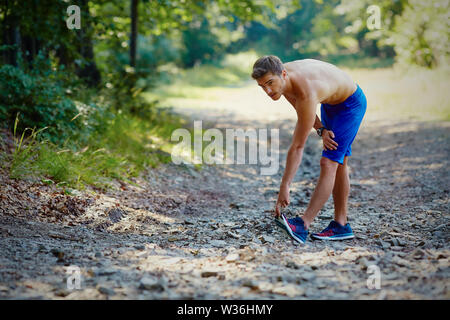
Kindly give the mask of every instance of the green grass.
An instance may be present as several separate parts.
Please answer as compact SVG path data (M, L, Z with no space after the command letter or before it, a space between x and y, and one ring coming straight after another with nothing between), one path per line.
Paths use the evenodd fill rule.
M183 120L168 113L160 112L156 121L146 121L140 118L126 114L118 114L102 133L97 133L90 137L85 145L81 145L76 141L69 141L62 147L45 140L38 139L38 132L31 130L32 134L24 138L24 132L19 137L15 132L15 151L9 156L10 160L9 172L11 177L16 179L29 177L49 183L80 189L90 185L100 188L107 188L111 179L117 179L128 181L132 177L136 177L143 170L148 167L155 167L160 163L171 161L170 154L172 146L170 139L172 131L184 125Z

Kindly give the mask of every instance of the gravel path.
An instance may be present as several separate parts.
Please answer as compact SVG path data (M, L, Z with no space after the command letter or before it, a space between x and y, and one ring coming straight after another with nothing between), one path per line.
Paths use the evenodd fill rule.
M107 193L96 190L74 191L69 196L53 187L32 182L11 180L0 171L0 298L5 299L449 299L450 276L449 219L449 143L450 123L365 121L355 142L350 160L351 191L349 205L349 221L356 235L355 239L339 242L313 241L309 239L305 245L297 244L273 223L271 215L276 198L288 148L295 122L285 119L268 123L263 120L230 118L217 112L209 115L210 124L218 128L280 128L280 169L276 176L260 176L258 165L233 165L203 166L201 170L170 164L148 172L131 184L116 183ZM320 141L316 135L310 134L303 161L291 189L291 204L285 213L292 218L306 208L319 173ZM331 197L310 228L314 232L326 227L334 214ZM71 270L80 271L79 288L69 286L77 284ZM372 287L379 273L379 289Z

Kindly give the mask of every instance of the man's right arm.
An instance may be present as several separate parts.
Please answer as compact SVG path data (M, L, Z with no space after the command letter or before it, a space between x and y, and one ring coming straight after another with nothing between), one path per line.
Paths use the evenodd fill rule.
M316 113L315 115L316 102L312 99L300 103L296 108L298 117L297 123L294 132L292 142L287 154L286 165L280 186L280 190L275 208L275 215L276 217L280 215L279 206L284 207L289 205L289 191L290 185L302 161L304 147L308 136L314 124Z

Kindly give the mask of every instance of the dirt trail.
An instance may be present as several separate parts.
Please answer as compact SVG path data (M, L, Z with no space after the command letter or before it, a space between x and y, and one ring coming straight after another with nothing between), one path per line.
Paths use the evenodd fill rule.
M9 180L4 172L0 173L0 299L14 299L449 299L450 252L449 243L449 146L450 123L402 122L365 120L353 148L353 155L350 159L351 190L349 206L349 221L356 235L355 239L342 242L309 241L304 245L297 244L274 224L271 216L285 162L285 156L295 124L294 120L263 121L213 111L208 116L209 124L219 128L280 128L280 169L276 175L261 176L258 165L240 165L204 166L200 172L188 166L167 165L147 173L135 181L135 185L119 183L109 192L89 190L66 195L52 187L31 182ZM292 217L306 208L318 177L321 148L318 136L311 134L306 147L303 163L291 188L291 205L285 214ZM333 206L331 198L310 228L315 232L327 226L333 215ZM71 265L80 269L80 289L72 289L66 285ZM377 274L374 270L380 272L380 289L368 288L368 278Z

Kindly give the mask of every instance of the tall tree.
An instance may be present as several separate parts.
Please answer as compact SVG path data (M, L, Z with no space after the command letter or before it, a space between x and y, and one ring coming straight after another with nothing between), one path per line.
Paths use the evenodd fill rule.
M130 64L132 67L136 67L137 42L138 31L137 26L138 28L138 4L139 0L131 0L131 27L130 48Z
M83 60L81 65L77 65L76 72L78 76L84 79L90 85L95 86L99 84L101 80L101 75L98 69L95 61L93 43L92 38L93 28L90 23L89 4L88 0L81 0L80 3L82 8L82 12L86 12L83 16L85 21L84 26L78 31L79 49L79 54L82 56Z
M19 33L18 26L19 18L13 7L14 7L13 1L9 0L5 0L1 2L0 11L3 19L2 28L2 44L7 46L3 51L3 59L4 63L8 64L17 65L17 45L19 37Z

